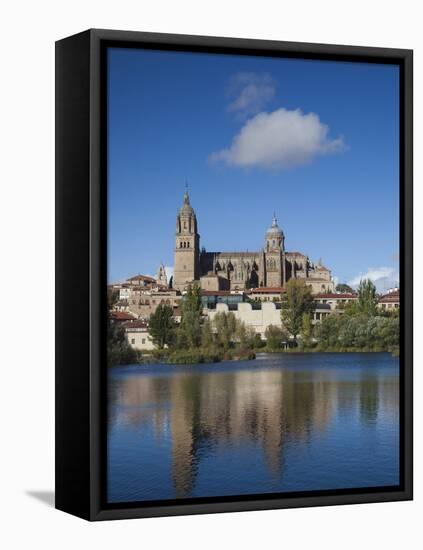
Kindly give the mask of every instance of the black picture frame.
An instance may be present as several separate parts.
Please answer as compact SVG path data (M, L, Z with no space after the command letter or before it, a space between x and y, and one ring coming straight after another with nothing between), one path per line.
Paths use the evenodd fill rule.
M301 43L91 29L56 42L56 508L88 520L100 520L332 505L408 500L412 499L413 460L412 451L413 412L412 373L412 298L412 179L413 145L412 112L413 54L411 50ZM278 495L256 495L233 498L211 498L108 506L105 501L105 420L107 415L105 367L107 310L106 297L107 250L106 235L107 220L106 149L107 123L106 119L105 52L108 46L246 55L397 64L400 70L400 232L401 330L400 385L400 448L401 482L398 487L338 490Z

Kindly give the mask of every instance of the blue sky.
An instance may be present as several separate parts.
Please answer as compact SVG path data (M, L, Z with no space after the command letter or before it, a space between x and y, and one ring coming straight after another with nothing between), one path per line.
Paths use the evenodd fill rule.
M138 273L155 275L160 261L170 268L173 264L175 218L188 180L192 206L196 211L202 245L208 250L260 250L274 210L285 235L286 250L307 253L314 262L320 258L340 282L357 282L361 276L370 275L382 290L398 280L399 164L399 73L396 66L350 63L111 48L108 55L108 101L109 257L109 281L118 281Z

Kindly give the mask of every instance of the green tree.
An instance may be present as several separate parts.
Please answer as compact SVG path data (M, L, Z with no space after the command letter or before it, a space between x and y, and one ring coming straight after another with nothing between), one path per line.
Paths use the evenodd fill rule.
M109 310L113 308L113 307L119 299L119 290L108 287L107 290L107 301Z
M239 347L243 350L247 350L254 349L256 341L256 335L255 331L252 327L248 326L243 322L238 320L236 324L236 328L235 333L236 337L239 342Z
M343 293L350 293L350 294L354 292L352 288L348 285L344 283L340 283L336 285L336 292Z
M285 293L282 296L281 318L285 328L295 339L301 332L303 321L303 315L306 313L314 313L315 305L312 295L312 289L307 285L303 279L290 279L287 284Z
M313 326L311 320L311 316L310 311L302 314L302 321L301 338L303 346L307 348L311 346L312 342L313 332Z
M187 292L183 298L181 308L181 323L178 332L178 347L198 348L201 344L202 333L201 326L202 303L201 300L201 290L198 284L194 283L194 285L189 285Z
M212 323L208 319L203 323L201 333L201 345L204 349L208 349L209 350L214 348L215 346L215 340L212 328Z
M281 328L275 325L269 325L265 331L266 344L268 349L274 351L282 348L282 341L288 341L288 336L285 331Z
M220 347L225 351L229 349L233 341L234 341L237 329L237 321L235 316L233 312L218 312L214 317L213 321L214 327L216 330L216 339Z
M115 366L123 364L128 364L135 363L138 357L136 350L132 348L127 340L124 328L119 324L115 322L109 321L108 327L107 348L107 358L108 366Z
M399 348L399 320L397 317L375 316L370 316L363 314L348 315L338 314L327 316L321 323L317 325L315 330L318 341L318 346L322 351L329 350L341 350L394 351L398 352Z
M375 284L369 279L365 279L361 280L358 289L358 299L357 303L359 312L366 315L372 316L376 315L377 311L377 303L378 301Z
M174 342L175 332L175 327L173 317L173 311L171 306L160 304L155 311L150 317L149 324L149 333L154 345L160 349L162 349L166 346L170 346Z

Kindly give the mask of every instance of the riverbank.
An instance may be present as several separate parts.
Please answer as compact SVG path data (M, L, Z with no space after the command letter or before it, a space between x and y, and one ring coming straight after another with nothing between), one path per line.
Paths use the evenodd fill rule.
M317 346L310 348L295 347L284 349L270 349L263 347L247 350L230 349L226 351L202 349L186 350L156 350L151 354L147 354L139 355L137 363L142 364L156 364L163 363L171 365L192 365L208 363L218 363L224 361L239 361L252 360L256 359L258 355L267 354L293 355L298 354L309 355L318 354L334 354L345 353L349 354L360 353L389 353L394 357L399 357L399 349L383 349L374 347L352 348L331 348L322 350Z

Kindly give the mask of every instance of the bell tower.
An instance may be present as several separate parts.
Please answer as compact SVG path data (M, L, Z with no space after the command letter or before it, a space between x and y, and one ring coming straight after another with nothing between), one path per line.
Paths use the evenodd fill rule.
M195 212L191 205L188 190L186 189L182 206L177 213L176 222L176 230L175 247L173 287L179 290L184 290L188 284L199 279L199 250L200 236L197 231L197 222Z
M265 255L265 276L266 286L271 287L282 287L285 283L285 257L284 236L283 231L279 228L275 214L274 213L271 226L267 231L265 237L265 247L264 251Z

